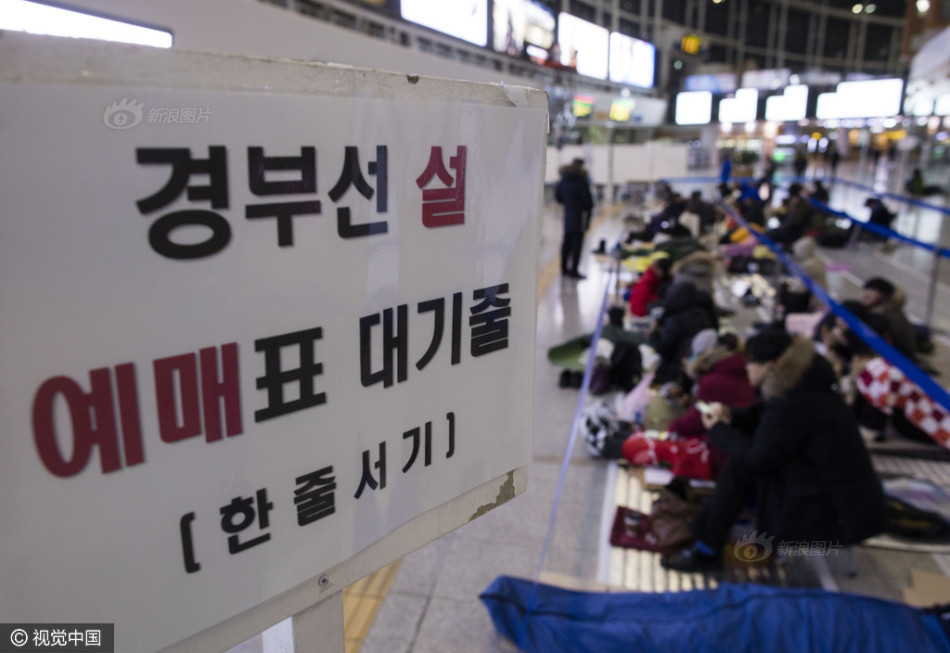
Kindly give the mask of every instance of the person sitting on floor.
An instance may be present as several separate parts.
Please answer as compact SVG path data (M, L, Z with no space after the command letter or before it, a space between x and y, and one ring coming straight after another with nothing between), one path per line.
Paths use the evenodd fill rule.
M669 287L663 301L662 313L650 330L647 341L661 358L656 372L655 383L660 384L679 380L683 360L689 357L692 339L701 330L718 328L718 316L711 296L688 281L678 281Z
M702 199L701 192L697 190L692 192L687 202L687 210L699 216L700 226L700 230L705 233L711 230L722 218L724 214L721 209L713 204Z
M693 395L697 401L709 404L716 402L732 407L744 408L756 402L756 394L749 382L746 373L746 358L740 350L738 338L732 333L718 334L712 330L704 330L695 336L692 342L693 355L685 366L686 374L695 382ZM684 437L704 437L708 431L703 425L699 408L694 403L684 415L672 421L668 426L668 430Z
M922 172L920 168L915 168L910 179L905 183L905 190L911 195L917 197L924 197L932 195L944 193L944 189L936 185L927 185L923 178Z
M702 417L712 443L724 452L728 459L718 475L716 487L690 527L696 539L693 545L662 560L663 567L683 571L711 570L721 566L721 554L733 525L749 499L756 498L757 530L763 538L774 538L774 542L832 542L845 547L882 532L885 524L885 508L883 492L852 413L839 393L831 365L817 353L809 340L774 329L750 337L746 345L747 370L750 383L760 390L763 400L744 410L731 410L720 404L714 404Z
M893 222L897 215L891 212L881 199L877 197L870 197L865 202L865 206L872 209L867 222L888 229L890 229ZM881 235L870 230L862 229L859 235L860 239L872 242L887 242L887 236ZM856 222L852 222L849 231L856 228L860 228Z
M820 180L813 181L814 187L810 194L810 197L827 205L830 200L830 193Z
M642 231L629 233L626 241L629 245L632 241L651 242L658 233L676 223L679 217L686 208L686 201L681 195L674 193L667 198L663 200L664 205L661 211L653 215Z
M862 288L860 300L862 305L871 313L881 315L887 320L889 333L893 339L893 345L905 356L914 361L916 354L916 338L913 326L903 311L906 300L906 296L903 290L891 282L881 277L874 277L866 281Z
M671 273L672 261L669 256L660 256L653 261L633 286L631 290L629 305L632 314L637 317L644 317L648 314L652 304L660 299L672 279Z
M681 258L672 265L672 272L674 283L687 282L692 284L702 291L712 296L714 290L714 282L717 272L718 265L717 258L712 254L704 250L697 250Z
M798 275L794 275L781 286L779 293L779 302L785 316L795 313L805 313L821 309L822 304L808 289ZM817 255L817 245L815 240L808 235L794 242L791 248L793 258L798 267L813 281L823 288L827 288L826 265Z
M699 402L721 402L728 406L742 408L756 402L756 393L747 379L744 355L738 351L739 343L735 335L730 333L719 336L713 329L700 331L692 340L693 355L686 365L687 374L694 380L693 393L697 404L684 403L688 408L687 412L658 427L670 433L666 444L653 443L646 435L634 433L622 443L621 453L631 465L669 464L676 475L707 480L715 479L725 460L725 455L709 443L706 429L702 422Z

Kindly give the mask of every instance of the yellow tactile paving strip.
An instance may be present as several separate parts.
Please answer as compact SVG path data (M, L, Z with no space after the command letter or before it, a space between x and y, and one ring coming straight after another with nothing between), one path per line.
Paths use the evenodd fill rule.
M345 653L358 653L372 625L376 615L394 580L401 562L399 560L346 588L343 595ZM555 257L539 271L537 301L539 302L547 290L560 273L559 258ZM591 222L590 230L594 229L620 209L621 204L609 208Z
M399 560L377 571L345 589L343 595L345 653L358 653L381 605L395 579L398 570L401 564Z

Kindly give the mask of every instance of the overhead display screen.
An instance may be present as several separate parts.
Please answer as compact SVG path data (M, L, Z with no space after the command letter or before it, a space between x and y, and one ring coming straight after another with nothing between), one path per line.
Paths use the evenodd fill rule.
M655 56L655 47L650 43L614 32L610 36L610 43L609 76L611 81L629 84L645 88L652 88L654 84Z
M457 0L453 2L447 2L443 0L401 0L401 15L404 19L480 46L486 46L488 38L487 0Z
M495 51L519 57L525 51L532 57L537 57L553 45L556 25L554 11L535 0L494 0L493 5L493 33L492 44Z
M600 79L606 79L608 74L608 30L604 28L578 18L570 14L561 12L558 18L558 41L561 51L561 63L565 66L576 68L577 72L584 75Z
M709 91L679 92L676 97L675 118L676 124L681 125L708 124L711 120L712 108L712 95Z

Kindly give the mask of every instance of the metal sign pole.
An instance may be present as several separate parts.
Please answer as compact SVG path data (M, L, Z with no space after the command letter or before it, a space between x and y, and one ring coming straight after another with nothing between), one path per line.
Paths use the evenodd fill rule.
M329 652L343 653L345 649L343 602L342 598L343 594L340 590L325 600L293 617L293 653L316 653ZM275 649L273 653L284 652L280 649ZM272 653L267 650L263 653Z

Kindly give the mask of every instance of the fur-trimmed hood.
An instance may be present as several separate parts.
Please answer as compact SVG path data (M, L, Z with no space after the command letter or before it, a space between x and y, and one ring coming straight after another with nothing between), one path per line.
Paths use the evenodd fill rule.
M699 275L712 277L716 269L717 263L717 259L715 255L705 251L695 251L676 262L671 269L674 276L685 274L692 276L699 276Z
M906 292L899 286L894 283L894 291L891 296L874 306L870 307L871 312L876 313L885 313L893 311L902 311L906 301Z
M587 169L582 165L572 163L563 166L559 169L559 173L562 178L568 178L573 177L580 178L586 181L589 176Z
M773 370L765 379L760 388L763 397L767 400L781 398L794 389L806 389L820 391L835 391L837 380L830 365L817 354L811 341L803 336L795 336L790 345L775 363Z

